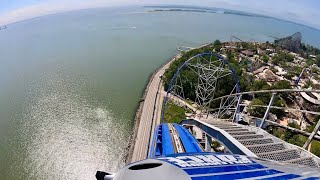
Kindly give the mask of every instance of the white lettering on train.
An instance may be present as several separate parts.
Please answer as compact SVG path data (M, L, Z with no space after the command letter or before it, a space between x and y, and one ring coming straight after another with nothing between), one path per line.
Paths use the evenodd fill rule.
M236 164L244 164L255 163L247 157L245 156L240 155L236 156L232 155L196 155L194 156L188 156L168 157L160 158L158 159L164 160L183 168L188 167L192 167L211 166L223 165Z

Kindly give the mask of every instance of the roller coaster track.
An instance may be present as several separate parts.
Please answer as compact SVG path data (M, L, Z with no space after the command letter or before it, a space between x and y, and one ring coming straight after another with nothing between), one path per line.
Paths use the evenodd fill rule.
M171 137L173 142L175 153L181 153L185 152L184 148L180 139L179 135L176 130L173 126L172 124L167 125L169 126L169 129Z
M206 135L222 143L231 153L238 154L244 154L250 156L254 156L275 161L304 165L319 168L320 158L307 151L310 144L313 139L319 140L320 137L316 135L320 127L320 120L316 125L312 133L279 124L277 121L270 119L271 115L274 110L281 110L288 113L310 114L311 116L320 115L320 113L304 109L296 109L294 107L274 106L276 99L282 99L290 94L294 97L302 93L320 93L320 90L306 89L284 89L241 92L238 82L238 77L234 74L232 69L222 57L218 55L216 57L221 60L213 64L210 59L214 54L204 53L192 57L181 66L174 75L169 85L162 112L162 123L164 120L165 108L169 99L181 107L191 109L194 114L188 116L187 120L181 122L184 125L191 125L196 126L202 130ZM267 124L275 126L282 127L294 132L309 137L305 143L302 148L285 142L263 130ZM188 67L199 76L198 84L195 85L196 96L204 96L206 98L196 97L193 103L190 99L185 99L184 85L188 80L184 80L181 72ZM215 83L221 78L225 78L225 76L221 76L222 72L230 72L226 74L234 78L236 84L227 84L234 88L229 94L213 98L216 90ZM264 105L250 105L244 102L244 100L251 101L258 95L270 98L268 103ZM253 109L260 108L264 109L262 116L257 118L252 117L243 109ZM210 104L220 104L219 108L210 108ZM245 122L249 125L244 125L238 124ZM212 92L208 89L212 87ZM215 81L211 81L212 77ZM240 39L233 37L241 41Z

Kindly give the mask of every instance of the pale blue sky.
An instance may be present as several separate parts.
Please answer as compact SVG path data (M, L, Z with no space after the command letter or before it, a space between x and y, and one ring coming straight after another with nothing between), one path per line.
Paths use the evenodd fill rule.
M114 6L127 5L158 4L172 4L191 5L215 7L238 10L272 16L314 27L320 29L320 0L270 0L266 1L258 0L0 0L0 24L6 24L38 16L54 13L87 8L101 7Z

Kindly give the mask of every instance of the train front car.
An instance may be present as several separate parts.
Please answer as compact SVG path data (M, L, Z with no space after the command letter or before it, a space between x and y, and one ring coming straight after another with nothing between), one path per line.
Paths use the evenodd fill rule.
M320 179L320 173L319 169L300 165L282 163L240 155L229 153L205 152L203 148L191 132L179 124L165 124L158 125L155 131L148 155L148 159L133 163L128 165L115 174L110 174L102 172L98 172L96 176L98 180L119 180L123 179L138 180L169 180L167 179L182 180L189 179L196 180L219 179L300 179L312 180L313 179Z

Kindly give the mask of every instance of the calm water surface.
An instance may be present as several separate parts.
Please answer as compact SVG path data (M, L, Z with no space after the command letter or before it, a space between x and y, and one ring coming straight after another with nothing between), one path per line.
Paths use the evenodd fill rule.
M304 42L320 47L320 32L307 27L291 23L270 19L220 14L181 12L142 13L147 9L138 7L123 8L93 9L47 16L9 25L8 29L0 31L0 175L0 179L12 180L27 179L94 179L94 175L97 170L104 170L115 171L123 165L129 136L132 132L133 119L138 102L148 78L151 73L176 53L175 47L183 45L188 46L195 46L212 41L216 39L229 40L231 35L235 35L245 40L272 41L269 36L283 37L299 31L303 33Z

